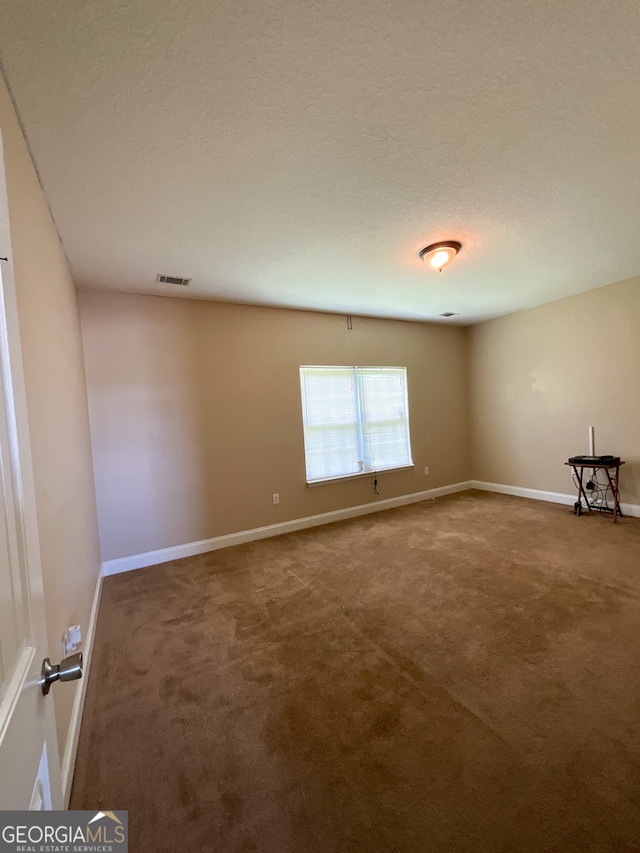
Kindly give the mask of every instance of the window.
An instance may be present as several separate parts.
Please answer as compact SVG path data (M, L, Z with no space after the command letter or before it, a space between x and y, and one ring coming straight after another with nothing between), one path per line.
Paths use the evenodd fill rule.
M409 430L406 368L382 367L320 367L302 366L300 373L307 482L311 483L408 466L412 465Z

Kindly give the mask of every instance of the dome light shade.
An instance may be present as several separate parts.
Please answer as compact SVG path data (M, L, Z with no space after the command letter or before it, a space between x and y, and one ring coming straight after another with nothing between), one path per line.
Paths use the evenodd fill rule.
M421 250L419 254L421 259L431 268L440 271L453 260L461 248L461 244L456 241L447 241L432 244Z

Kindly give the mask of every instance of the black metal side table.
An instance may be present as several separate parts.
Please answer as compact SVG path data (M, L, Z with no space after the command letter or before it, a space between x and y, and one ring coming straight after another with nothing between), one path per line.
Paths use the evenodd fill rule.
M626 463L622 460L614 463L598 463L593 462L577 463L567 462L563 464L571 466L577 478L579 493L574 512L579 515L582 514L582 498L584 497L589 513L593 510L600 511L600 507L592 507L583 483L583 479L584 469L598 470L603 469L607 475L608 484L612 491L614 504L613 513L613 519L616 524L618 516L624 517L620 507L619 490L619 468Z

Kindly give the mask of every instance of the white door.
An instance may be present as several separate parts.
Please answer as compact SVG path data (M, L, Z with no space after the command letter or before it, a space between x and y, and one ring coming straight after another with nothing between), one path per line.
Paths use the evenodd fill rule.
M62 808L61 782L51 693L44 697L41 685L41 670L44 657L48 655L38 534L15 288L13 271L2 141L0 136L0 256L9 258L0 262L0 809ZM52 662L58 663L59 649L51 649ZM52 689L65 689L63 684Z

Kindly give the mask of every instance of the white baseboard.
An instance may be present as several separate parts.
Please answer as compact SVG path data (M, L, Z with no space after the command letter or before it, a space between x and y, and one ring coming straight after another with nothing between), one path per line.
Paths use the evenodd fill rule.
M388 499L288 521L211 538L103 562L103 575L107 576L163 563L270 537L364 515L471 489L476 489L572 506L577 499L575 494L567 494L472 480ZM621 503L624 515L640 517L640 505Z
M343 509L301 518L181 545L103 562L103 574L107 576L171 561L257 540L360 516L462 491L472 488L470 480L458 483Z
M97 581L89 620L82 649L83 659L83 675L77 686L66 744L62 761L61 773L64 808L68 808L71 790L81 724L94 641L97 620L102 589L103 576L101 572Z
M621 502L620 506L623 512L626 516L635 517L640 517L640 505L632 504Z
M577 501L577 493L568 494L506 485L473 480L470 487L475 489L493 492L566 505L572 506ZM620 504L623 513L628 516L635 517L640 517L640 505L625 503Z
M474 480L472 481L472 488L480 490L493 492L537 500L568 505L572 505L577 501L577 494L567 494L513 486Z

